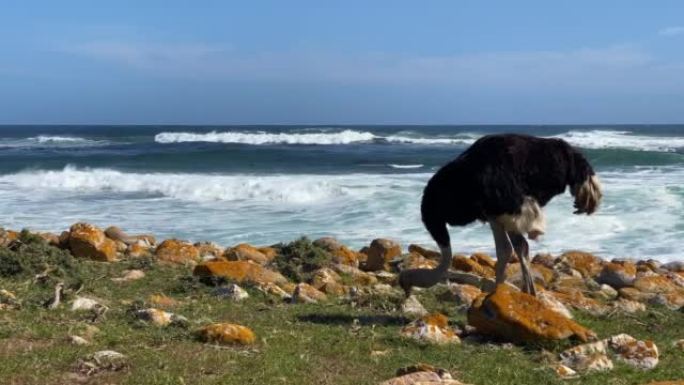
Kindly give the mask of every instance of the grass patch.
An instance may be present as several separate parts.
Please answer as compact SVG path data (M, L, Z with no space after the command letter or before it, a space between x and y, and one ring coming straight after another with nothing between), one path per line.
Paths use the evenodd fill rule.
M279 251L277 255L272 262L275 268L288 278L296 282L308 282L312 277L313 272L323 267L329 266L332 262L332 255L324 249L315 245L307 237L302 237L288 244L279 244L274 247Z

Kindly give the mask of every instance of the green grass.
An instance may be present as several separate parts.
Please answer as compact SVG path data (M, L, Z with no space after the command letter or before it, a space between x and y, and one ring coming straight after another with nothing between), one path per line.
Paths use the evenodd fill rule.
M577 380L560 381L544 363L545 350L557 353L570 344L565 342L550 346L516 346L506 348L494 343L472 342L443 347L419 344L399 337L398 331L406 321L397 311L395 299L374 298L351 305L341 300L323 304L286 304L249 288L251 297L242 303L234 303L212 295L214 288L193 280L189 268L158 265L151 261L104 263L79 261L79 273L84 286L80 294L102 299L110 310L91 323L92 315L70 312L65 305L56 310L48 310L37 304L48 299L50 289L32 283L29 275L0 277L0 287L15 292L19 298L33 298L18 310L0 310L0 384L62 384L66 383L153 384L374 384L392 377L398 368L423 362L447 369L463 382L475 384L642 384L653 380L684 379L684 353L671 346L673 341L684 337L684 314L658 308L637 316L599 318L577 313L577 319L603 337L625 332L639 338L654 340L661 351L661 362L655 370L644 372L616 363L616 369L607 373L586 375ZM257 344L248 348L220 347L204 344L196 339L194 330L210 322L235 322L252 328L258 336ZM170 310L190 319L190 328L171 327L159 328L135 320L130 310L147 304L148 296L161 292L179 301L179 305ZM75 370L80 359L105 348L128 355L129 367L120 371L100 373L91 377L78 377ZM435 299L439 289L419 293L420 300L431 310L446 312L453 324L464 324L466 315L450 304ZM65 341L69 334L78 334L89 323L100 329L89 346L75 346ZM117 284L109 280L133 265L145 268L147 276L141 280Z

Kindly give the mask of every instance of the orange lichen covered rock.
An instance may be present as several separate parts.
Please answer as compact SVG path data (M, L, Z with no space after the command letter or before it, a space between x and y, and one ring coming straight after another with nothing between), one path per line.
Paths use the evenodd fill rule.
M441 259L441 255L440 252L424 248L418 245L414 244L410 244L407 250L411 253L415 253L420 255L428 259L437 260Z
M630 286L632 285L636 277L636 264L629 262L611 262L604 265L597 279L597 282L607 284L617 289Z
M496 262L490 255L482 253L475 253L470 256L471 259L475 261L479 264L484 267L488 267L494 270Z
M162 261L180 264L199 262L200 257L199 250L192 244L175 239L169 239L162 242L157 248L155 253L158 259Z
M202 259L211 258L217 258L223 255L224 249L216 244L212 242L198 242L193 245L198 249L199 254Z
M252 261L258 264L263 265L267 264L273 258L269 259L270 254L268 256L262 252L257 248L249 244L243 243L227 249L226 250L223 255L224 258L230 261ZM274 256L276 254L271 254Z
M482 277L492 278L494 275L494 270L488 266L484 267L475 260L467 257L463 255L455 255L452 259L452 263L451 265L453 269L461 271L475 274Z
M594 315L600 315L605 313L608 309L606 306L595 300L584 296L581 290L569 288L564 288L557 291L548 292L562 303L575 309L586 311Z
M583 277L587 278L596 276L602 271L603 260L593 254L580 251L569 251L562 254L555 263L562 264L581 273Z
M310 283L315 288L327 294L334 295L344 295L347 291L346 287L342 284L340 275L330 268L321 268L315 272Z
M230 323L215 323L206 326L198 331L199 337L205 342L231 345L232 344L246 345L253 344L256 339L254 332L250 329L244 326Z
M399 265L400 270L408 269L429 268L434 268L439 264L436 260L428 258L421 254L415 252L411 252L406 254L403 259Z
M388 262L402 253L401 246L397 243L388 239L381 239L379 238L372 241L369 247L365 247L360 251L368 256L365 262L362 266L362 270L371 271L386 270Z
M149 296L148 301L152 304L162 307L173 307L179 304L178 303L175 299L174 299L163 294L153 294Z
M295 286L294 292L293 290L292 295L293 302L304 303L315 303L324 301L328 300L326 294L310 285L305 283L300 283Z
M595 337L594 333L560 314L547 308L542 301L528 294L516 290L506 285L499 285L494 292L486 296L482 296L475 301L468 312L468 322L481 333L499 336L513 341L526 342L545 340L558 340L573 337L586 341Z
M340 243L337 239L330 237L324 237L313 241L314 245L322 248L332 254L334 262L350 266L358 267L360 261L366 261L366 255L355 251Z
M282 284L287 283L287 279L279 273L267 269L255 263L248 261L235 261L215 260L201 263L194 268L193 275L201 277L221 277L230 279L239 282L245 282L257 284L265 284L269 283Z
M125 253L127 257L134 258L139 258L148 256L152 255L149 247L146 243L142 242L137 242L128 246Z
M482 293L481 289L472 285L464 284L453 283L448 285L448 291L439 296L440 300L451 302L455 302L456 305L460 305L471 306L474 300L478 298Z
M75 257L84 258L100 261L115 261L117 257L117 246L115 242L105 236L104 232L96 226L85 223L78 223L71 226L69 238L69 247L72 253Z
M19 233L15 231L9 230L7 230L0 228L0 246L4 247L8 246L11 242L19 238Z
M649 293L671 293L680 290L678 286L669 279L664 276L658 275L648 275L646 276L641 276L635 279L633 286L636 289L642 292Z

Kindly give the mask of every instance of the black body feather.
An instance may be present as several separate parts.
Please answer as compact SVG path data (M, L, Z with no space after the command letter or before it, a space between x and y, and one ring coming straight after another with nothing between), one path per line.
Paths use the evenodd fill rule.
M564 192L567 186L578 186L594 174L593 169L584 156L562 139L541 138L517 134L485 135L454 160L442 167L429 181L424 190L421 208L422 219L427 229L438 244L449 245L449 236L446 225L462 226L477 220L485 221L489 218L505 214L519 214L525 196L534 197L540 206L544 206L555 196Z

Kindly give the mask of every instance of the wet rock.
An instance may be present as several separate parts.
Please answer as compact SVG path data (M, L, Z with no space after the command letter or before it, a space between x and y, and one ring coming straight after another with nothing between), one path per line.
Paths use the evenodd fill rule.
M401 310L403 314L410 316L423 316L428 313L425 308L414 295L411 295L402 303Z
M439 344L447 344L460 343L460 339L456 333L448 324L448 318L442 314L438 313L434 313L423 317L402 328L400 334L405 337L411 338L421 342Z
M198 334L200 339L205 342L222 344L227 345L250 345L254 343L256 339L254 332L250 329L244 326L230 323L214 323L206 326L199 330Z
M585 278L596 277L602 270L603 260L593 254L580 251L570 251L564 253L556 260L556 264L568 267L577 271Z
M448 291L440 295L439 299L443 301L452 302L458 305L463 306L470 307L474 300L480 296L482 292L479 288L471 285L465 284L451 283L447 285Z
M218 278L222 277L228 279L241 283L245 282L260 285L269 283L280 284L286 283L287 279L279 273L265 268L255 263L248 261L232 261L216 260L214 261L205 261L196 266L193 271L193 275L203 278Z
M562 315L550 309L540 300L523 292L517 291L505 285L499 285L493 293L481 297L476 300L468 311L468 323L476 328L480 333L502 337L512 341L528 342L543 340L558 340L573 337L586 341L595 337L594 333Z
M257 248L249 244L243 243L227 249L226 250L223 255L224 258L230 261L251 261L256 263L260 265L264 265L271 261L271 259L276 255L268 255L268 256Z
M193 244L175 239L169 239L162 242L157 248L155 252L157 258L161 261L179 264L196 264L200 259L199 251Z
M634 263L624 261L622 262L613 262L605 264L602 269L601 272L597 278L597 282L609 285L616 289L632 286L636 277L636 267Z
M138 319L146 321L156 326L163 327L171 325L183 326L187 326L188 321L185 317L177 315L176 314L153 308L146 309L142 309L135 312L135 314Z
M367 259L361 266L362 270L371 271L386 270L390 261L402 253L401 246L397 243L388 239L383 239L379 238L372 241L369 247L364 247L360 252L367 255Z
M126 270L124 271L122 276L117 278L112 278L111 280L115 282L123 282L132 281L144 278L146 276L145 275L144 271L136 269L132 269L134 270Z
M355 267L359 266L360 261L365 261L367 257L366 255L352 250L347 247L334 238L330 237L324 237L318 239L313 242L314 245L322 248L332 254L334 262L341 264Z
M327 300L326 294L318 290L312 286L305 283L297 284L292 295L292 303L316 303Z
M249 298L248 292L243 289L239 286L235 284L231 284L230 286L217 288L214 293L217 296L229 299L235 302L239 302L248 298Z
M78 223L71 226L69 236L69 247L72 254L76 257L108 262L117 260L117 247L115 242L105 236L104 232L99 228L90 224L84 223Z

